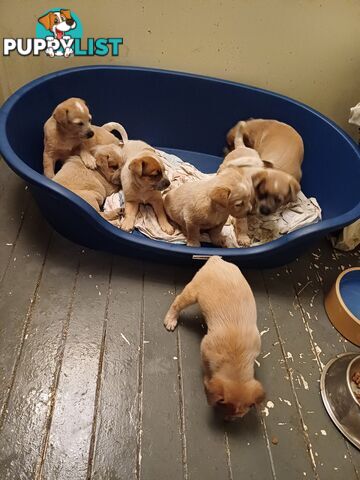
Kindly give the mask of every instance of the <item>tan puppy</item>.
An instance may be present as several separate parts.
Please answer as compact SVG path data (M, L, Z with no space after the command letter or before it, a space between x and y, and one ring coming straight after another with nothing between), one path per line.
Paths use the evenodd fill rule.
M91 125L91 116L88 108L84 100L77 98L70 98L59 104L55 109L52 115L46 122L44 126L44 149L43 160L44 174L49 178L53 178L55 165L58 160L63 162L71 155L79 155L87 168L96 169L96 163L94 157L90 154L90 149L99 144L120 144L119 139L109 132L116 128L122 136L123 140L127 140L127 133L121 125L112 122L101 127Z
M236 169L252 181L254 192L254 200L253 209L263 215L268 215L276 211L280 207L296 200L298 192L300 191L300 186L294 177L283 171L272 168L268 168L268 162L262 160L258 152L252 148L246 147L242 141L242 137L235 138L236 148L226 156L218 171L219 173ZM235 220L235 231L237 240L240 245L246 246L250 245L250 239L248 236L248 229L247 218L245 218Z
M227 141L230 148L235 148L239 137L246 146L253 148L258 152L262 160L268 162L272 167L283 171L293 176L299 182L302 176L301 165L303 160L304 150L303 140L294 128L284 123L275 120L251 119L252 120L238 122L227 134Z
M67 159L62 167L59 171L53 178L54 181L65 187L82 198L94 208L104 218L108 220L114 220L119 217L120 209L105 213L100 210L107 196L120 190L120 178L121 170L124 164L121 149L118 145L111 144L94 147L92 151L97 163L97 170L91 170L86 167L79 156L72 156Z
M134 227L136 218L140 204L148 204L152 206L156 215L161 229L168 234L174 233L174 229L169 223L165 214L162 196L160 192L168 187L171 184L165 174L165 166L153 147L140 140L130 140L125 142L121 152L126 162L121 174L121 181L125 199L125 215L120 227L126 231L132 231Z
M209 405L219 406L225 415L226 420L244 416L249 410L251 406L261 403L265 397L265 393L261 383L254 378L254 363L261 350L261 340L257 325L257 317L255 300L250 287L238 268L216 256L212 256L197 273L192 280L176 298L165 317L164 324L167 329L171 331L176 328L180 312L187 307L198 302L207 324L208 331L201 343L201 352L204 375L204 385Z
M221 233L222 229L230 215L236 218L246 217L252 207L252 197L253 191L251 181L235 169L227 169L212 178L193 182L188 182L171 191L166 195L164 203L166 212L170 219L177 223L187 238L187 245L196 247L200 246L200 235L202 231L207 231L213 244L223 247L226 246L226 239Z

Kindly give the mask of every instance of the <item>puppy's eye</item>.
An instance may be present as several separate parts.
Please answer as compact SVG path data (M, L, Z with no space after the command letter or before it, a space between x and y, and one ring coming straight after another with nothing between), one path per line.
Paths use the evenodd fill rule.
M78 126L83 126L84 124L84 122L80 121L76 122L73 123Z
M266 193L259 193L258 196L259 200L262 200L267 198L268 196L268 194Z
M238 202L235 204L235 207L242 207L244 204L244 202L242 201Z
M61 20L63 21L67 20L66 19L64 15L61 15Z
M56 17L55 16L54 23L54 24L58 24L59 22L58 18Z

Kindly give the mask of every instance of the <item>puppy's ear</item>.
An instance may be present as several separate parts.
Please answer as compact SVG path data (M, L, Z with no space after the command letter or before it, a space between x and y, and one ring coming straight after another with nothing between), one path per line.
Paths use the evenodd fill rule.
M266 168L274 168L274 166L272 162L266 160L262 160L265 167Z
M245 398L245 403L249 406L253 405L257 405L263 402L265 398L265 392L261 383L257 379L252 379L244 384L243 389L243 394Z
M227 207L229 198L231 192L230 188L226 187L221 187L217 186L211 191L210 196L211 200L216 203L222 206L223 207Z
M128 167L131 172L140 177L141 177L143 173L143 169L144 165L143 162L143 158L137 158L133 160L132 160L129 165Z
M224 404L224 391L223 384L220 379L214 377L210 379L206 377L204 379L204 386L207 399L209 405L213 406L217 404Z
M263 169L259 171L252 175L252 180L253 186L255 190L258 190L261 185L266 181L267 174L265 169Z
M53 112L52 116L56 121L58 123L63 125L67 123L68 108L67 110L63 105L58 105Z
M68 19L69 19L73 18L71 17L71 13L70 10L66 9L61 9L60 12L62 14Z
M39 18L38 21L40 23L48 30L50 29L52 22L52 18L54 14L51 12L50 12L45 15Z
M288 195L289 201L294 202L295 202L297 198L297 194L299 193L300 189L300 185L294 177L291 177L289 184L289 191Z

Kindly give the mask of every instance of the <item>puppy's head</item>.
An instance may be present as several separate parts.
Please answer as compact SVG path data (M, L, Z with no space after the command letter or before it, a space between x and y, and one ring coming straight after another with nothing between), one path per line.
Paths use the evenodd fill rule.
M52 115L58 124L69 136L78 137L81 139L88 139L94 136L94 132L91 126L91 115L85 101L79 98L70 98L59 104L55 109Z
M236 218L242 218L252 211L253 188L251 182L244 178L244 181L236 182L229 185L224 184L224 186L216 186L210 193L210 197L213 203L227 209L230 215Z
M72 18L70 10L65 9L61 9L60 11L53 12L49 12L38 19L39 23L41 23L46 29L52 31L56 39L61 39L66 31L76 28L76 21Z
M111 184L117 185L121 185L121 171L125 163L123 157L121 147L114 144L109 144L107 145L99 145L93 148L91 151L96 160L96 164L98 169Z
M152 150L142 152L142 153L131 160L128 166L129 169L132 173L142 185L146 189L162 191L166 189L170 184L170 182L166 175L164 166L162 162Z
M265 398L265 392L260 382L255 379L252 379L246 382L239 382L223 377L219 374L215 374L211 379L204 377L204 385L205 391L209 405L219 408L227 421L240 417L242 417L249 411L251 407L260 404Z
M252 176L253 185L255 193L257 211L265 216L275 212L280 207L296 200L298 192L300 191L300 186L294 177L282 171L274 169L261 169Z

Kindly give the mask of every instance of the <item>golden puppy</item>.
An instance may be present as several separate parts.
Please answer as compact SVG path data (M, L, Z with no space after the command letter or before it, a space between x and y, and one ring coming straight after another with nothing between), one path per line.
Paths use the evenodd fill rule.
M67 159L62 167L53 178L54 181L65 187L82 198L88 203L104 218L108 220L114 220L119 217L120 209L105 213L100 210L107 196L120 190L120 178L121 170L124 164L120 146L112 144L94 147L91 151L96 160L97 166L97 170L91 170L86 167L79 156L72 156Z
M301 168L304 152L304 146L302 138L293 127L284 123L275 120L251 119L252 120L238 122L227 134L227 142L230 148L236 147L237 139L240 138L246 146L253 148L259 153L260 157L274 168L281 170L293 176L299 183L302 175Z
M170 332L176 328L180 312L187 307L198 302L207 324L208 330L201 343L201 352L204 376L204 385L209 405L220 406L227 419L244 416L249 410L251 406L261 403L265 397L265 393L261 383L254 378L254 363L261 350L261 340L257 325L257 317L255 300L249 285L238 268L216 256L212 256L186 286L180 295L176 297L165 318L164 325Z
M122 150L122 155L126 162L121 174L121 182L125 199L125 215L120 227L126 231L132 231L134 227L136 218L140 204L148 204L152 206L156 215L161 229L168 234L174 233L174 229L168 221L165 213L162 196L160 192L168 187L170 183L165 173L165 166L153 147L140 140L129 140L124 143Z
M254 192L254 197L253 209L263 215L268 215L275 212L280 207L296 200L298 192L300 191L300 185L294 177L283 171L274 168L268 167L269 163L263 160L257 151L244 145L242 137L235 137L235 149L228 154L220 166L218 172L222 173L229 169L232 170L236 169L252 181ZM247 246L251 244L248 235L248 229L247 218L245 217L234 221L236 237L239 245Z
M91 125L91 116L85 101L79 98L69 98L57 106L52 115L46 122L44 126L44 149L43 160L44 174L49 178L53 178L55 165L58 160L63 162L71 155L79 155L87 168L96 169L96 162L89 150L97 145L106 144L120 144L118 138L111 133L111 130L118 130L124 141L128 138L125 129L119 124L112 122L101 127Z
M221 233L222 229L230 215L236 218L244 217L251 211L253 190L251 181L235 169L228 169L209 179L185 183L167 194L164 203L166 212L170 219L177 223L187 239L187 245L196 247L200 246L200 235L202 231L207 231L213 244L222 247L226 246L226 240Z

